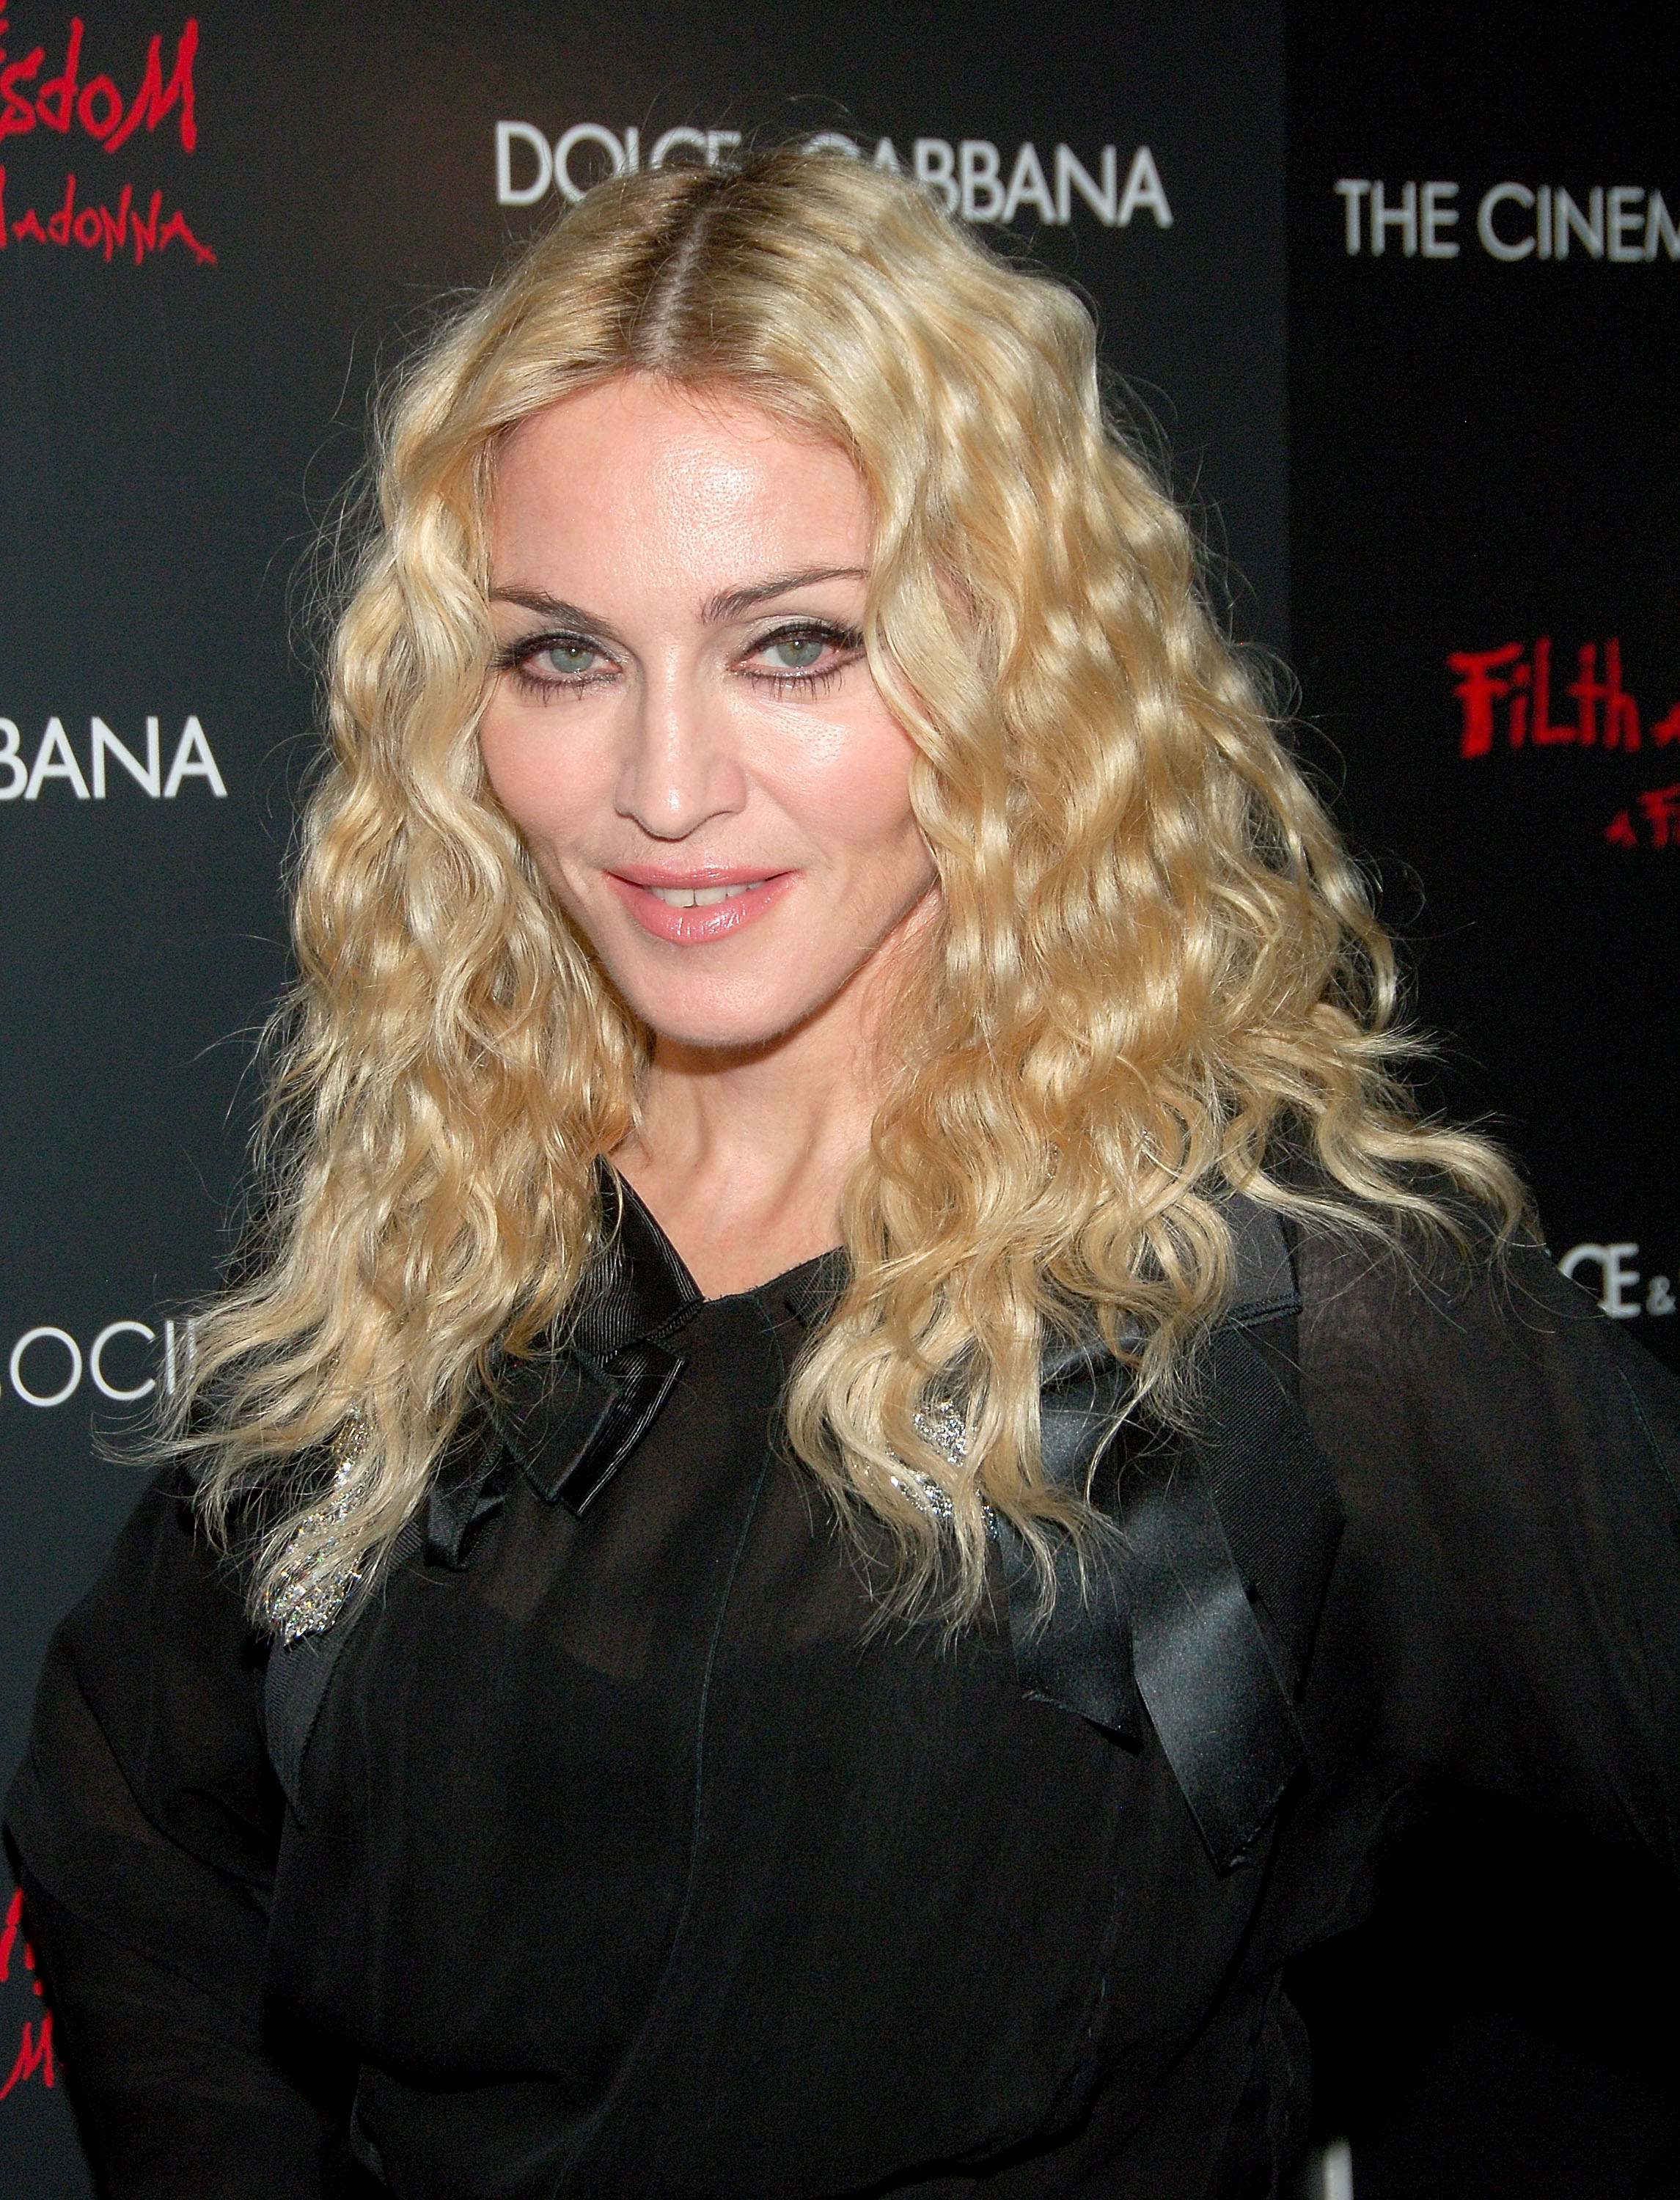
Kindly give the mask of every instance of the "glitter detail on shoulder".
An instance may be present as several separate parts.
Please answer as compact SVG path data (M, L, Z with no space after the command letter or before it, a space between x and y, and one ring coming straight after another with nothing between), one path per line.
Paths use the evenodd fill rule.
M361 1577L363 1553L350 1558L319 1546L319 1537L342 1524L353 1511L366 1448L366 1428L360 1416L352 1415L333 1444L333 1477L324 1500L300 1519L263 1601L264 1614L275 1634L286 1647L307 1635L325 1631L336 1620L349 1592Z
M968 1432L965 1422L951 1400L940 1397L916 1409L912 1420L917 1434L953 1466L963 1465L968 1455ZM950 1524L955 1514L951 1495L932 1476L906 1466L902 1473L890 1476L893 1486L942 1527ZM986 1534L996 1539L996 1517L990 1504L981 1500Z

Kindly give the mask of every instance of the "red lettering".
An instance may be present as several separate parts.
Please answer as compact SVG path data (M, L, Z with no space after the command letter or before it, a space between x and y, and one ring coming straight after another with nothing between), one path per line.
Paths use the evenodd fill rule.
M61 245L67 245L70 237L76 190L76 177L72 172L67 178L64 201L59 210L48 219L47 232L50 241Z
M37 126L34 102L15 88L34 76L44 58L44 49L38 47L25 58L8 64L0 70L0 139L9 134L24 134Z
M1569 684L1566 693L1578 699L1578 738L1583 746L1595 745L1598 740L1595 705L1607 692L1604 685L1595 677L1598 652L1595 644L1583 644L1578 651L1578 680Z
M123 188L115 216L106 207L100 209L104 243L104 256L108 263L112 260L114 254L126 241L132 195L132 185L126 184Z
M1496 668L1505 666L1521 656L1521 645L1515 642L1486 652L1455 652L1447 656L1447 669L1461 676L1451 692L1461 704L1460 756L1467 758L1489 753L1493 740L1492 702L1508 693L1510 682L1496 676Z
M1513 691L1507 722L1508 740L1513 750L1524 746L1528 723L1529 698L1527 693L1531 676L1530 664L1525 660L1513 666L1510 675L1510 684Z
M1620 747L1629 752L1637 751L1642 745L1639 712L1634 698L1623 688L1619 639L1612 637L1605 642L1605 680L1603 695L1603 739L1606 748Z
M196 143L196 108L193 69L199 30L196 19L187 19L178 43L173 71L166 86L161 74L161 37L155 34L150 42L142 83L123 122L105 141L104 149L109 154L126 142L143 120L150 133L179 102L180 108L179 132L182 148L190 154Z
M216 257L214 250L200 243L192 233L179 208L165 224L158 240L157 249L161 250L169 242L178 239L185 244L201 264L215 264Z
M56 2082L52 2042L52 2018L50 2011L42 2014L38 2039L35 2039L30 2022L23 2022L20 2048L10 2073L0 2088L0 2100L3 2100L20 2082L25 2081L39 2069L44 2086L52 2087Z
M71 127L77 91L79 62L84 32L83 20L75 16L71 22L64 67L61 75L43 84L36 102L37 116L43 126L63 134Z
M21 219L6 226L4 200L6 172L0 165L0 249L11 239L27 239L62 247L74 241L90 251L102 249L108 264L124 243L132 244L135 265L173 243L182 243L201 265L217 265L217 254L196 237L180 208L163 215L161 190L154 190L144 216L134 204L132 184L124 184L114 212L108 205L76 205L78 180L73 173L67 178L63 203L49 217L44 229L34 208L26 208Z
M137 209L132 217L132 240L136 265L139 265L146 251L155 251L157 247L159 222L162 192L155 189L151 197L149 218L143 223Z
M1680 741L1680 703L1676 703L1662 718L1653 722L1648 730L1651 740L1657 746L1665 746L1673 741Z
M1627 810L1624 808L1604 830L1603 838L1610 844L1624 848L1636 848L1638 845L1637 836Z
M13 1891L4 1917L3 1927L0 1927L0 1983L5 1983L9 1977L10 1959L21 1928L23 1902L21 1887Z
M1666 787L1641 792L1636 801L1649 826L1651 846L1658 850L1680 845L1680 781Z
M1534 644L1534 695L1531 738L1536 746L1573 742L1577 737L1576 728L1553 724L1549 721L1550 685L1550 637L1542 636Z
M123 113L124 103L120 91L110 76L100 75L91 80L81 91L76 112L82 128L97 140L102 140L116 125Z

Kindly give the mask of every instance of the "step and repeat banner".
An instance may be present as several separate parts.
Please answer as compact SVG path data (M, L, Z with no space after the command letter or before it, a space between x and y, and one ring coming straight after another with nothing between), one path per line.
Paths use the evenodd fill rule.
M0 12L0 1756L15 1760L45 1636L90 1578L139 1486L120 1438L189 1363L188 1302L214 1279L252 1115L251 1042L284 974L280 875L311 744L310 544L359 456L369 387L437 308L599 178L618 168L726 161L743 144L799 137L915 176L980 230L1077 284L1098 311L1116 392L1202 520L1233 629L1298 671L1307 752L1383 875L1385 908L1414 944L1419 1015L1443 1033L1442 1104L1494 1117L1529 1159L1559 1258L1655 1349L1679 1358L1671 963L1680 856L1680 646L1672 617L1680 175L1665 115L1677 72L1630 17L1625 41L1482 14L1477 49L1446 11L1379 36L1339 10L1257 0L1068 0L1057 8L636 0L610 11L558 0L348 0L342 6L15 0ZM0 2191L43 2200L89 2192L16 1911L0 1922Z
M1680 1362L1680 1176L1676 1139L1680 1074L1680 26L1671 10L1417 0L1396 9L1294 0L1288 36L1291 643L1309 749L1340 789L1340 810L1382 880L1384 907L1408 939L1419 1015L1443 1038L1432 1096L1454 1115L1489 1117L1526 1162L1555 1256L1642 1343ZM1515 1828L1493 1816L1457 1823L1396 1857L1373 1924L1307 1965L1295 1991L1312 2024L1321 2102L1351 2138L1358 2200L1505 2195L1601 2200L1680 2189L1673 2104L1680 2028L1656 1984L1680 1966L1672 1894L1632 1863L1607 1869L1561 1828ZM1641 2166L1666 2149L1667 2177L1646 2185Z

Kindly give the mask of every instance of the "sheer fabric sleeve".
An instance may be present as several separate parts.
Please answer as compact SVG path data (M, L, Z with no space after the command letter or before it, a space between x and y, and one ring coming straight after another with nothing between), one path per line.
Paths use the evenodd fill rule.
M1420 1785L1438 1782L1570 1817L1597 1838L1644 1847L1673 1879L1680 1867L1680 1384L1529 1244L1478 1268L1437 1259L1424 1268L1319 1241L1303 1245L1302 1397L1341 1486L1349 1525L1326 1617L1318 1717L1361 1763Z
M237 1583L203 1542L184 1494L165 1479L143 1497L95 1588L53 1637L39 1687L28 1752L9 1800L8 1829L82 2133L102 2192L125 2200L318 2200L337 2187L328 2162L335 2144L335 2074L265 2027L262 1992L266 1915L284 1805L264 1751L259 1713L262 1653L245 1626Z

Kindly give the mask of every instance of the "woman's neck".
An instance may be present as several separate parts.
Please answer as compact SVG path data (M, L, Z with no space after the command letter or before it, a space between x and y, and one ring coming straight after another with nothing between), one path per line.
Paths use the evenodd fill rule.
M705 1296L718 1296L753 1288L838 1243L840 1201L847 1174L867 1148L874 1107L858 1033L832 1035L808 1029L744 1056L717 1055L659 1041L646 1082L639 1130L612 1158L661 1226Z

